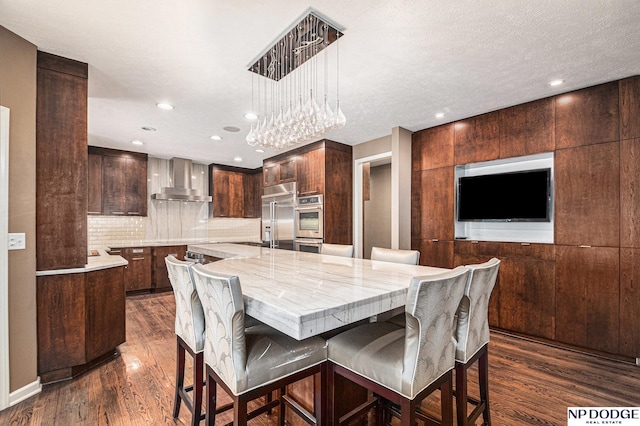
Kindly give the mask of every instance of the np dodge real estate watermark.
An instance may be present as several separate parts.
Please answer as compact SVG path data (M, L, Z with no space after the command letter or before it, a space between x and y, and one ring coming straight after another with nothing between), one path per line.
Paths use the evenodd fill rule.
M611 425L634 426L640 426L640 407L569 407L567 410L567 426L596 425Z

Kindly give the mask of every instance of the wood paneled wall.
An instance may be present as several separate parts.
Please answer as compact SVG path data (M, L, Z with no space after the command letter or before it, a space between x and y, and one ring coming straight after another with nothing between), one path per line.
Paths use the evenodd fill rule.
M492 326L598 352L633 358L640 357L640 328L634 326L640 316L640 292L638 288L640 256L640 75L583 89L511 107L414 133L412 151L412 247L421 251L421 264L448 267L485 261L494 256L502 260L500 275L490 303L490 322ZM454 169L456 165L546 152L555 151L555 213L555 244L543 244L454 241Z

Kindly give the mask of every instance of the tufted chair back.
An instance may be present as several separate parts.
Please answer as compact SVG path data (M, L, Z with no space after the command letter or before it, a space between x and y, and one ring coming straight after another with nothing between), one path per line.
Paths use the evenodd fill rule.
M461 266L451 271L428 277L413 277L408 291L405 309L406 318L402 382L402 393L412 398L419 392L443 374L452 369L455 363L455 324L454 317L464 293L468 280L470 270L466 267Z
M370 260L390 262L402 264L418 265L420 256L420 252L415 250L407 250L391 249L376 247L372 247Z
M200 265L196 265L193 269L194 282L201 300L207 322L205 334L205 345L204 360L227 385L235 395L246 389L247 383L246 363L247 359L245 339L245 317L243 297L238 277L219 274L214 275L210 273Z
M457 342L456 351L456 361L465 363L480 349L489 342L488 308L490 297L496 282L500 263L499 259L493 258L485 263L474 265L468 265L471 271L469 281L466 287L464 297L458 309L457 316L458 321L456 333Z
M194 285L190 268L195 262L181 261L170 255L165 258L169 279L174 292L176 305L175 332L191 349L194 353L198 353L202 351L204 347L204 336L205 322L203 309Z

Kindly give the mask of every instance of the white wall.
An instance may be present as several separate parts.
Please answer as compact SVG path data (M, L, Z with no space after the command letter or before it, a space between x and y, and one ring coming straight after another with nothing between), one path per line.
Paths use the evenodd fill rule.
M371 247L375 246L387 248L391 248L391 164L385 164L377 166L370 167L370 199L364 202L364 241L363 258L370 258Z

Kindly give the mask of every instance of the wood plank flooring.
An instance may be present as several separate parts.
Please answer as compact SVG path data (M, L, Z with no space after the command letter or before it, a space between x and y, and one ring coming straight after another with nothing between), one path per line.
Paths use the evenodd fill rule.
M190 415L183 405L179 419L175 420L171 416L175 368L174 301L172 293L127 297L127 342L119 347L121 356L73 380L45 386L41 394L0 412L0 425L155 425L190 424ZM493 425L566 425L567 406L640 406L640 367L633 365L560 349L493 332L490 347L490 396ZM257 425L275 425L275 416L263 415L249 423ZM426 403L426 407L437 409L437 399ZM231 420L228 414L219 418L219 425ZM229 399L221 393L219 399L225 402ZM471 369L471 377L475 379L475 371Z

